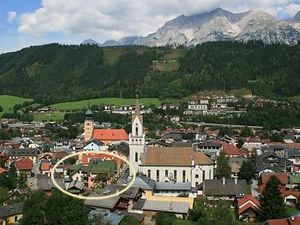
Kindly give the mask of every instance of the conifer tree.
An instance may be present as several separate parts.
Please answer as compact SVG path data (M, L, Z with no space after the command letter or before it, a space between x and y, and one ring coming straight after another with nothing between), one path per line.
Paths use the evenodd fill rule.
M271 176L268 182L267 183L265 188L262 194L260 199L262 219L264 220L268 219L272 219L283 218L287 216L286 213L283 196L281 196L280 189L280 183L278 179L274 176Z
M216 173L217 178L221 178L223 177L227 178L230 177L231 173L231 169L229 165L229 161L227 157L226 157L224 152L222 151L221 150L220 155L217 160L217 164Z

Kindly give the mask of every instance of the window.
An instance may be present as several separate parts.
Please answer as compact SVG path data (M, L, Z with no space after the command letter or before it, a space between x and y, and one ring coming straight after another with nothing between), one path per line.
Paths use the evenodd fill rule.
M187 171L183 170L182 177L183 182L185 182L186 176L186 172Z
M156 181L159 182L159 170L156 170Z
M165 170L165 175L167 178L168 174L168 170Z
M196 173L195 178L198 179L199 177L198 173L197 175Z
M203 180L205 180L205 170L202 171L203 175L202 173Z
M195 182L195 187L197 187L199 183L197 182Z
M149 179L150 177L151 179L151 170L146 171L149 173L147 174Z
M174 181L177 182L177 170L174 170Z
M136 136L138 136L138 124L136 124Z
M136 151L135 156L135 162L138 162L138 153Z

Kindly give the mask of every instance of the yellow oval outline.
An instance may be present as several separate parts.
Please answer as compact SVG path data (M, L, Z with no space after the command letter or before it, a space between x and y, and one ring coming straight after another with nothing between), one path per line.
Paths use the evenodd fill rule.
M136 173L133 165L124 157L124 158L120 156L109 152L103 151L98 151L93 150L89 151L84 151L71 154L64 157L55 164L51 171L51 180L56 188L60 190L63 193L70 196L78 199L89 200L101 200L110 198L115 197L123 193L129 189L133 184L136 178ZM86 197L70 193L59 186L55 180L54 176L54 172L59 165L59 164L63 162L67 159L81 154L91 154L89 153L100 154L98 153L103 153L107 155L113 156L122 160L129 165L129 167L131 174L133 174L132 180L129 183L125 188L118 192L110 195L97 197Z

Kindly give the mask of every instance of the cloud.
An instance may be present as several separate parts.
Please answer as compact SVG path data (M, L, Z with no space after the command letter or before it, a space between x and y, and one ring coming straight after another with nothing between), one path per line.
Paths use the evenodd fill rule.
M18 28L18 32L34 35L42 35L53 32L61 32L67 35L79 35L87 37L94 37L98 40L103 40L111 38L121 38L122 36L137 35L146 35L151 32L155 31L167 21L181 14L188 15L208 11L217 7L221 7L236 12L244 11L254 8L261 9L273 15L277 15L283 12L289 15L293 15L300 8L296 1L288 0L212 0L208 1L194 0L119 0L43 0L41 7L32 13L28 13L20 15L20 25Z
M17 15L16 11L9 11L8 14L8 18L7 19L9 23L12 23L15 19L16 21Z

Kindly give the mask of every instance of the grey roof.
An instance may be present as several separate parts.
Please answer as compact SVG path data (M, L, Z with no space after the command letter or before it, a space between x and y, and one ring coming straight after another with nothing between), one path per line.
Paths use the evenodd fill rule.
M155 190L169 190L186 191L191 191L192 189L191 183L189 182L171 182L156 182L154 189Z
M139 187L143 190L153 190L155 185L155 181L142 174L138 174L132 186L135 187Z
M175 142L171 144L171 146L178 147L192 147L192 142Z
M55 187L51 180L48 176L42 174L38 174L37 177L37 183L38 189L40 189L44 191L50 191L54 189ZM64 183L63 178L56 178L56 180L55 180L58 184L58 185L64 189L65 187Z
M78 180L74 180L70 182L71 183L66 184L66 190L71 190L69 189L75 188L80 190L84 190L83 189L85 185L84 182L82 182Z
M8 149L8 153L7 151L8 156L12 157L17 156L38 156L39 154L39 149L35 148L21 148L19 149Z
M5 206L1 207L0 210L0 218L5 218L10 216L19 215L17 214L22 214L23 210L23 202L20 203L12 204Z
M189 203L187 202L166 201L159 201L149 200L145 200L145 202L142 208L143 210L148 211L155 211L168 212L184 214L187 214L189 210Z
M136 201L132 208L134 210L142 210L143 207L145 203L146 199L142 198L141 198L137 201Z
M85 116L93 116L93 112L89 109L88 109L85 114Z
M204 195L209 196L232 196L241 197L246 195L247 193L247 187L246 180L241 179L237 180L237 184L234 183L236 182L232 179L225 179L225 184L223 184L223 179L218 179L214 180L205 180L203 184L203 191Z
M140 187L131 187L119 196L123 197L121 198L131 199L135 199L138 195L140 193L141 189Z
M90 211L89 216L91 218L95 217L100 215L103 219L106 223L107 222L112 225L119 225L124 217L125 215L121 213L116 213L108 211L110 210L101 209L98 209Z
M260 172L266 169L271 169L277 172L282 172L286 169L288 169L291 167L292 163L290 160L283 158L278 157L275 153L270 152L266 152L259 156L256 156L255 161L256 172ZM276 163L269 163L268 160L269 156L270 157L274 158L275 162Z
M104 200L85 200L84 203L86 205L93 208L98 208L111 209L115 208L116 204L119 202L120 198L120 196L116 196L114 197L108 198ZM99 197L102 196L94 192L88 197Z
M201 142L197 144L199 147L220 147L223 146L219 143L211 142L212 141L208 141L206 142Z

